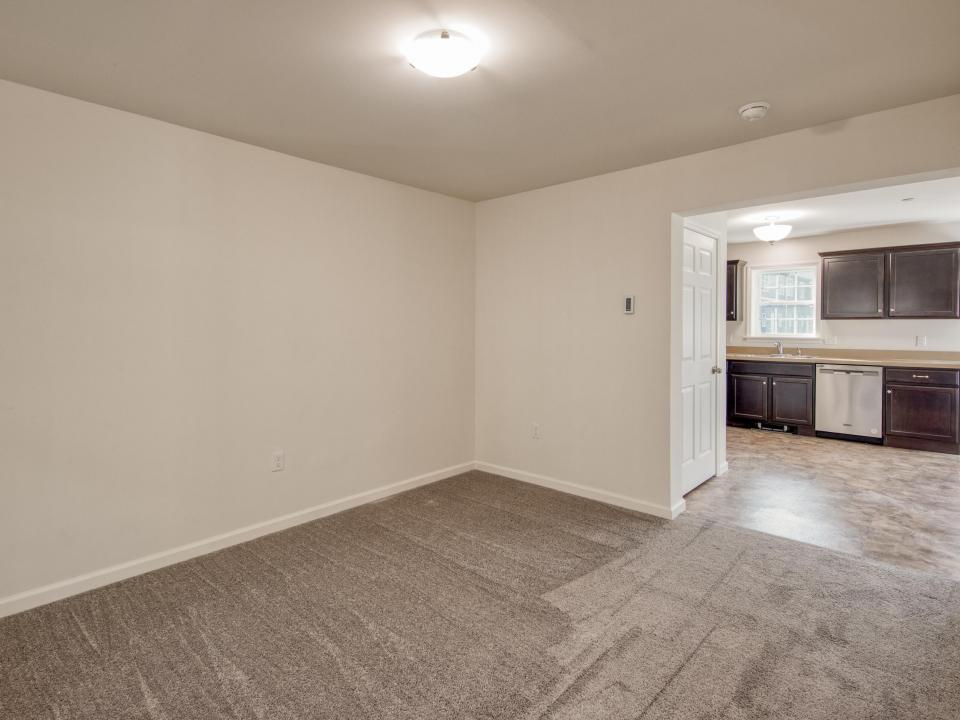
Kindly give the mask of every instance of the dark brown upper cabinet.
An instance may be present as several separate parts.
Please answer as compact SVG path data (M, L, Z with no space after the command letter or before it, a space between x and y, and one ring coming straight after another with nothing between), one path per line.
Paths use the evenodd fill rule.
M960 318L960 242L822 253L821 296L821 318L826 319L927 318Z
M821 297L821 318L826 319L877 318L885 317L885 293L886 255L882 252L863 252L859 253L823 257L822 264Z
M737 321L741 318L742 296L741 288L742 282L741 275L741 271L744 261L738 260L728 260L726 272L726 321Z
M888 315L892 318L960 318L960 248L946 248L926 249L922 247L891 251L888 256Z

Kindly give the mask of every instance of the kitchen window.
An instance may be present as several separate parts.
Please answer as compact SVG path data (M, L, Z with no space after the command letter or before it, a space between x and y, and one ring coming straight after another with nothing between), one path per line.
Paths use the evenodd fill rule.
M750 269L750 335L757 337L782 338L817 338L818 267L814 265L755 268Z

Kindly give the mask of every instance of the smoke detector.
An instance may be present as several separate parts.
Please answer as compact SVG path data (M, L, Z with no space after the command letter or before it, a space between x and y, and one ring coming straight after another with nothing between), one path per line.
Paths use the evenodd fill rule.
M738 111L739 116L743 119L749 122L754 122L765 118L770 108L770 104L762 101L758 101L743 105Z

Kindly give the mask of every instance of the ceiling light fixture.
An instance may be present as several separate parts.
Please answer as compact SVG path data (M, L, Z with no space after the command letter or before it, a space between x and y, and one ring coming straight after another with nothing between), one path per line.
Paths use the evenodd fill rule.
M768 217L769 224L756 227L753 230L754 235L760 240L765 241L772 244L786 238L792 230L792 226L785 224L776 224L777 217Z
M445 78L456 77L476 69L483 53L480 44L461 32L453 30L435 29L423 33L414 38L406 49L406 57L411 66L432 77Z
M770 104L763 101L757 101L743 105L738 111L739 116L743 119L749 122L753 122L761 120L765 118L770 108Z

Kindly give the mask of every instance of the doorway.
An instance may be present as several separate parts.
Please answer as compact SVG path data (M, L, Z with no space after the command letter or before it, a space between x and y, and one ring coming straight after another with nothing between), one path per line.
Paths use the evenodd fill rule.
M685 496L684 508L714 519L890 563L960 577L960 540L954 530L960 520L960 494L955 493L959 471L960 431L960 177L954 174L830 192L710 213L674 217L674 366L671 485L674 502ZM839 371L877 381L857 392L843 393L820 376ZM842 401L867 394L878 419L860 424L839 411L863 409L864 403ZM777 224L794 226L783 240L771 242L752 230ZM711 345L718 374L710 385L704 373ZM707 394L715 399L713 422L707 422ZM712 252L716 265L705 272L703 255ZM704 314L707 296L721 306ZM910 297L913 304L905 314L899 297ZM713 427L713 443L701 437L703 429ZM771 210L797 213L769 220ZM702 324L710 313L717 318L711 329ZM731 393L731 379L741 382L740 393Z

